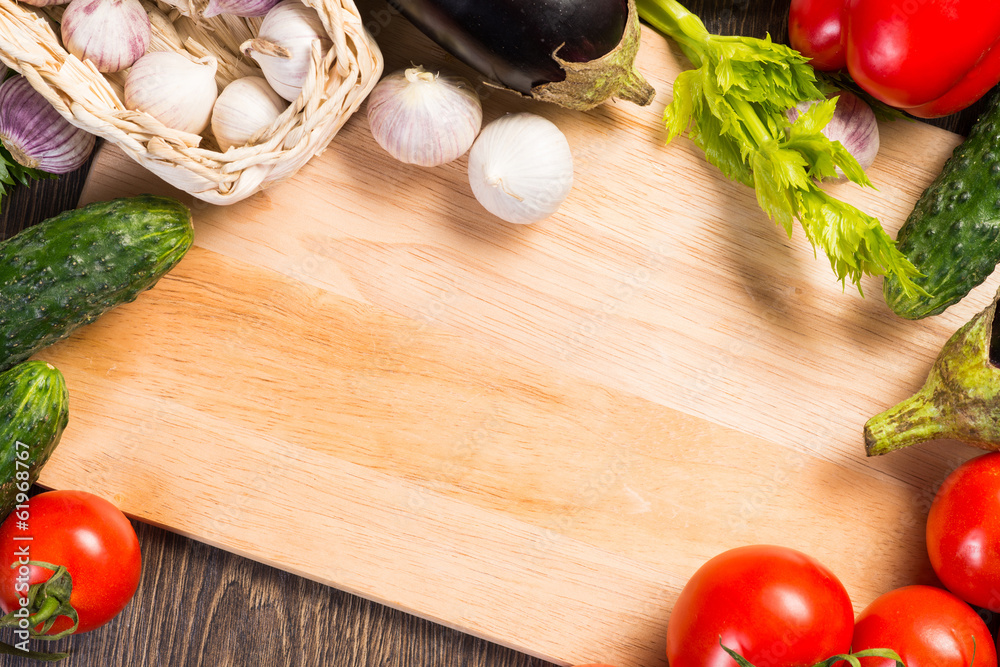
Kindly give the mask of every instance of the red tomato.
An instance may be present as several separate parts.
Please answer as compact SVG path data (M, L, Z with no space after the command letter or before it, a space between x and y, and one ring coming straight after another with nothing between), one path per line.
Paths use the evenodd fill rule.
M932 566L942 584L953 593L967 602L994 611L1000 611L1000 452L993 452L969 460L952 472L938 490L929 512L926 527L926 544Z
M738 664L720 647L720 641L758 667L810 667L819 661L849 651L854 620L853 608L846 590L834 574L814 559L802 553L785 547L760 545L736 548L712 558L697 571L685 586L675 604L668 625L666 650L670 667L733 667Z
M65 566L72 577L70 603L78 613L79 623L76 633L87 632L107 623L123 609L134 595L140 578L141 558L138 539L128 519L110 502L93 494L77 491L49 491L29 499L23 508L19 506L0 526L0 605L5 613L20 609L25 593L24 585L45 582L53 573L45 567L28 566L26 581L18 578L20 567L6 567L11 562L17 563L27 553L25 559ZM72 627L69 617L61 615L48 634L55 634Z
M980 617L967 603L945 590L929 586L913 585L891 591L879 597L860 613L856 621L852 650L856 652L873 648L887 648L895 650L907 667L997 667L997 656L990 631ZM895 667L895 661L879 658L862 658L862 667Z
M791 0L789 14L789 40L792 47L810 59L812 66L821 71L834 71L842 69L846 66L846 51L842 40L844 33L843 22L845 10L845 0Z

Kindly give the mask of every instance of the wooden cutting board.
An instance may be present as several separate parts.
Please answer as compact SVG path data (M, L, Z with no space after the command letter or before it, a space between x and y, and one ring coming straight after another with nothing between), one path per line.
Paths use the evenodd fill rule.
M234 552L563 664L604 661L625 667L662 665L666 623L676 594L701 562L726 549L749 543L780 543L813 554L842 577L858 609L893 586L932 580L923 545L923 521L933 493L946 474L975 451L944 441L868 461L861 437L864 421L916 390L948 335L990 301L993 280L943 316L920 322L902 321L885 308L878 279L865 280L865 298L836 282L824 257L816 257L799 230L789 239L757 209L753 192L724 180L686 139L665 146L660 118L675 76L686 64L666 40L646 29L638 64L660 93L650 109L617 103L586 114L523 101L505 93L483 89L487 121L509 111L529 110L552 119L566 132L575 156L576 188L558 216L533 226L509 226L483 212L469 192L464 161L431 170L395 164L371 139L363 112L354 117L327 151L291 181L230 208L211 207L173 191L109 147L97 159L83 202L147 192L172 193L192 205L197 246L159 286L40 355L64 370L71 392L71 424L40 482L51 488L84 488L113 499L130 515ZM893 234L960 138L918 122L883 125L883 151L870 173L878 191L837 185L836 193L877 216ZM401 19L371 16L390 71L411 62L458 67Z

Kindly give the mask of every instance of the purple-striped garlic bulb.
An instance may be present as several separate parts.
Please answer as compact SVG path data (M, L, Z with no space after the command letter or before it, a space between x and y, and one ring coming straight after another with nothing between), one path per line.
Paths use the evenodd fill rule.
M9 79L0 86L0 141L18 164L53 174L62 174L76 170L84 164L93 150L95 143L94 135L73 125L56 111L54 107L22 77L18 76Z
M151 24L146 11L139 0L71 0L67 6L62 17L61 28L62 39L67 51L82 60L90 60L102 74L125 70L147 52L151 38Z
M461 77L445 76L427 70L419 65L387 75L374 88L367 101L367 114L371 131L377 143L399 161L426 167L438 166L453 161L468 152L480 131L482 123L482 109L479 96L469 82Z

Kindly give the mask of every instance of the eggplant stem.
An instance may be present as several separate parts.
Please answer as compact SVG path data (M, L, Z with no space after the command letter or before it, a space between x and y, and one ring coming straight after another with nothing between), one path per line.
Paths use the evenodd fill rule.
M559 47L551 55L565 73L565 80L541 84L532 88L530 96L536 99L553 103L569 108L584 111L591 109L611 98L617 98L643 106L651 104L655 97L655 90L636 69L634 63L640 45L641 31L638 13L634 0L628 0L629 13L625 31L618 45L604 56L588 62L571 62L559 58Z
M620 99L642 106L649 105L655 96L655 90L639 72L634 69L621 81L621 87L616 91L615 96Z

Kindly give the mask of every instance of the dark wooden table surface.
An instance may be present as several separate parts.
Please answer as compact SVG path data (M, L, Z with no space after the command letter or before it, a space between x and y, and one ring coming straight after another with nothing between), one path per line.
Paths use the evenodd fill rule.
M135 523L143 552L143 576L135 598L122 614L104 628L45 647L34 641L34 648L70 649L72 656L60 664L76 667L296 666L467 667L545 667L548 663L248 560L149 525ZM703 18L711 31L762 37L768 32L775 41L786 41L788 0L690 0L685 5ZM86 167L72 174L15 189L3 202L0 214L0 240L63 210L74 207L87 175ZM936 125L965 135L981 108L981 104L958 115L934 121ZM0 656L0 664L19 667L41 663ZM11 639L10 633L1 633L0 638Z

